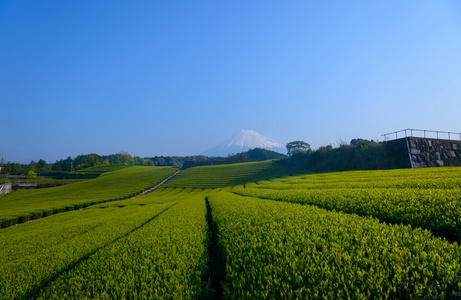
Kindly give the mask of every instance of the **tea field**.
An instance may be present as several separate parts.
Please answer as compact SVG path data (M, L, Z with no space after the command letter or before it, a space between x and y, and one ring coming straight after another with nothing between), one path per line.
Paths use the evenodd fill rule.
M176 168L166 167L129 167L110 172L100 172L98 178L92 179L52 188L22 190L18 190L13 193L8 194L1 198L0 207L0 227L6 227L33 219L39 218L67 210L73 210L97 203L128 198L133 196L155 185L176 171Z
M219 188L238 185L256 181L285 176L289 174L295 174L296 172L289 170L273 164L270 160L268 161L231 164L227 165L205 166L189 168L180 173L174 180L165 185L165 187L186 188Z
M459 245L461 228L461 168L437 168L414 170L360 171L307 174L281 168L268 162L199 167L185 170L172 180L153 192L136 198L103 202L120 197L110 193L115 189L119 195L133 194L132 190L117 188L118 177L138 181L137 190L152 186L176 170L169 168L148 167L142 168L131 167L106 173L95 179L69 185L86 184L100 185L86 196L89 200L58 188L51 188L39 198L40 208L102 202L79 210L59 212L46 217L0 230L0 299L321 299L458 299L461 286L461 249ZM17 192L0 199L0 211L16 207L7 199Z
M341 211L366 216L375 217L384 222L410 225L427 229L440 236L459 241L461 237L461 175L460 168L443 168L439 169L368 171L341 172L307 175L290 178L248 184L244 187L233 188L233 192L240 195L315 206L331 210Z

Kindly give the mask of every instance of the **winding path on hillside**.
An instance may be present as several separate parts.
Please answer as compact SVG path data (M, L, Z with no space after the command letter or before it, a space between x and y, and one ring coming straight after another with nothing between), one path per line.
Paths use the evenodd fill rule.
M183 171L180 169L173 174L168 177L158 184L153 187L146 190L128 199L131 199L139 197L147 194L152 192L161 186L165 184L171 180L181 172Z
M80 210L93 205L100 204L106 202L118 201L122 200L133 199L147 194L152 192L161 186L165 184L171 180L183 170L179 170L174 173L153 187L145 190L138 194L130 198L121 199L115 200L111 200L94 203L78 209L70 209L65 211ZM39 218L27 220L26 222L20 222L4 227L5 228L13 226L16 226L25 223L40 219L47 216L44 216Z

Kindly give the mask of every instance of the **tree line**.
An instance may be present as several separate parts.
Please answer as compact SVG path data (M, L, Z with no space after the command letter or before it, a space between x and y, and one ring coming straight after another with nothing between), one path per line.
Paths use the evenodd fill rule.
M1 172L5 174L9 173L16 174L20 173L24 174L33 171L37 173L41 173L53 171L60 172L69 172L99 165L155 165L151 160L150 162L138 156L133 157L125 152L115 154L107 155L99 155L94 153L90 154L80 155L74 158L68 157L62 160L58 160L54 163L47 163L45 160L41 159L36 162L32 160L29 164L12 163L10 162L6 163Z
M290 156L277 162L281 165L289 167L307 169L317 172L324 171L364 170L383 169L404 168L408 167L405 158L400 155L401 149L396 149L386 146L386 143L363 139L352 139L349 144L343 143L336 147L332 145L321 146L315 151L311 149L309 144L301 141L292 142L287 144L287 149Z
M194 156L186 156L182 157L176 156L163 156L147 157L143 158L138 156L132 156L125 152L115 154L107 155L99 155L94 153L90 154L85 154L79 155L74 158L70 157L70 156L65 159L57 160L53 163L48 163L43 159L39 159L36 163L33 159L30 163L26 164L11 162L4 164L1 173L6 174L26 174L30 171L33 171L37 173L56 172L69 172L100 165L126 165L149 166L181 166L184 162L189 160L196 161L203 161L211 158L202 155Z

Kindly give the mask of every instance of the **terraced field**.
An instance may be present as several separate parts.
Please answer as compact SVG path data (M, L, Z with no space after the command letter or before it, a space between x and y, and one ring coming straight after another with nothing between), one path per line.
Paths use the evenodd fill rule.
M95 174L99 175L103 173L111 172L120 170L125 168L129 168L129 166L127 165L97 165L99 166L95 166L78 170L72 173L79 174Z
M246 163L241 163L226 165L207 166L197 167L187 169L177 176L174 181L169 182L165 187L185 188L218 188L243 184L267 179L280 177L295 173L295 172L275 165L270 160L269 161Z
M441 169L433 169L341 172L299 176L291 178L270 181L260 182L233 189L233 192L240 195L316 206L330 210L334 210L366 216L375 217L384 222L410 225L427 229L440 236L457 241L461 240L461 168L443 168Z
M226 265L224 292L226 299L316 299L415 298L445 297L449 295L457 296L460 286L459 277L460 273L461 249L458 245L432 237L429 232L405 226L383 224L374 219L344 213L327 211L316 207L272 201L262 201L256 198L244 197L226 192L210 196L209 200L214 221L219 229L219 242L224 249Z
M129 198L155 185L176 171L176 169L169 167L129 167L110 172L102 172L98 178L75 183L58 187L43 189L21 190L8 194L1 198L0 207L0 227L6 227L33 219L39 218L63 211L79 209L86 206L107 201Z
M149 194L137 198L107 202L91 206L82 210L63 212L41 219L0 230L0 299L78 299L91 298L114 299L308 299L457 299L461 288L460 208L461 168L447 168L412 170L366 171L294 175L293 171L281 169L269 162L191 168L183 172L163 187ZM105 199L113 184L101 185L106 192L95 193L93 202ZM57 205L59 197L49 193L49 206ZM107 173L98 179L128 171L132 168ZM0 198L0 206L9 197ZM152 184L156 177L151 173ZM165 174L175 170L165 169Z
M102 298L137 297L148 299L175 296L185 299L196 297L202 293L202 278L206 263L205 251L207 235L204 198L193 193L185 193L179 197L165 193L158 195L153 193L138 198L104 203L92 206L80 211L65 212L18 226L2 229L0 236L0 242L3 246L0 250L0 295L5 299L37 298L42 299L80 299L97 295ZM163 278L160 282L156 278Z

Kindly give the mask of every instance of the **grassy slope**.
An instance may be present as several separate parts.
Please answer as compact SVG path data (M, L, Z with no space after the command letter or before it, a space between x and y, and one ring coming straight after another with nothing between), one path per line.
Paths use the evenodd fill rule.
M99 166L95 166L87 168L86 168L76 171L75 172L75 173L80 174L101 174L103 173L116 171L129 167L128 165L97 165Z
M112 172L105 173L95 179L85 181L63 186L53 188L32 190L20 190L7 195L7 196L0 198L0 221L1 227L5 227L32 219L38 218L62 211L76 209L93 204L112 200L123 199L133 196L148 188L153 186L174 172L176 169L169 167L129 167Z
M275 166L270 159L269 161L256 162L252 163L241 163L228 165L206 166L189 168L181 173L173 180L166 184L165 187L188 188L186 187L197 188L215 188L239 185L251 182L286 176L292 172L292 171L279 166Z

